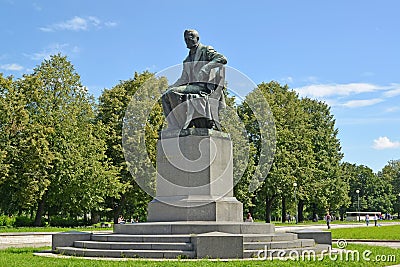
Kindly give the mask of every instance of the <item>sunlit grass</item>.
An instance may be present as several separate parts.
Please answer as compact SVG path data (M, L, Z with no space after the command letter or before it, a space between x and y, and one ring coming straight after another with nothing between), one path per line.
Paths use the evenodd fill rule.
M348 228L337 228L331 230L333 239L363 239L386 240L400 240L400 225L394 225L378 227L371 225L367 227L366 226L362 227Z

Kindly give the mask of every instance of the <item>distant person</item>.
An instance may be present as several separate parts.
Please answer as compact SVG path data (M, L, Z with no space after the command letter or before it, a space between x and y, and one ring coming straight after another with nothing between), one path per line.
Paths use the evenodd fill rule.
M331 216L328 211L325 217L325 219L327 226L327 228L330 229Z
M374 214L373 221L374 219L374 225L377 226L378 217L377 214Z
M251 213L248 213L246 218L245 221L246 222L254 222L253 217L252 219Z
M367 213L365 217L366 225L367 226L369 226L369 223L370 219L368 214Z
M125 221L122 215L121 214L118 218L118 224L124 224L125 222Z

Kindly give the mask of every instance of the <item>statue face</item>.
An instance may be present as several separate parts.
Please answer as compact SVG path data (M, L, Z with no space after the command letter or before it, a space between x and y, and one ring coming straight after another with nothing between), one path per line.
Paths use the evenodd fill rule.
M199 40L197 35L192 32L186 32L184 36L185 42L187 46L188 49L189 47L189 49L196 46L198 44L198 40Z

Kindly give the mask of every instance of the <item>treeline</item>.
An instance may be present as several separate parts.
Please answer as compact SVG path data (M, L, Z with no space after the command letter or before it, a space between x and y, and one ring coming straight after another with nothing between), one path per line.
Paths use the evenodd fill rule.
M17 221L37 226L43 225L92 224L104 219L116 222L120 214L127 218L137 218L141 221L146 220L147 203L153 199L135 183L142 175L140 168L133 170L126 161L123 153L122 134L125 113L132 96L147 80L155 77L152 73L144 72L103 91L98 100L88 94L73 66L64 56L57 54L44 61L30 73L18 78L0 76L0 214L3 224ZM235 195L244 205L244 210L252 212L256 218L270 222L272 217L285 219L287 213L297 214L300 221L321 216L328 211L339 216L350 210L371 210L391 213L400 211L400 161L390 161L381 172L375 174L370 168L342 162L342 154L334 119L326 103L306 98L301 98L292 90L275 82L258 84L257 92L265 97L272 111L276 133L276 146L273 162L268 176L263 178L256 190L249 192L249 187L260 160L262 145L259 123L254 116L254 111L248 105L257 95L249 94L243 104L235 104L234 98L227 97L227 104L235 110L245 126L250 143L249 154L243 175L235 186ZM155 164L155 149L158 133L164 124L161 105L156 103L146 123L146 148L151 160ZM159 79L160 86L166 86L166 80Z

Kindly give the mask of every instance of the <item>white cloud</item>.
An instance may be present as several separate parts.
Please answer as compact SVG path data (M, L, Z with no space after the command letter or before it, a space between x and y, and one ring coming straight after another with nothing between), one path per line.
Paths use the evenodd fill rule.
M66 30L71 31L84 31L88 30L93 27L96 28L102 28L103 26L108 27L115 27L117 24L114 22L107 22L103 23L100 19L94 16L90 16L85 18L76 16L71 19L66 21L50 25L45 27L41 27L40 30L46 32L50 32Z
M376 91L385 89L376 85L365 83L350 83L348 84L318 84L301 87L295 89L301 96L316 97L324 97L337 95L342 96L347 96L351 94L357 94Z
M0 65L0 69L8 71L20 71L24 69L25 68L20 65L15 63L11 63L13 64L6 64Z
M400 142L398 141L391 141L388 137L384 136L386 137L379 137L379 138L374 140L373 148L379 150L396 148L400 148Z
M385 100L378 98L374 98L376 99L359 100L355 100L347 101L346 103L342 104L342 106L350 108L362 107L374 105L378 103L382 102Z
M400 95L400 85L396 84L393 85L394 88L384 93L384 96L389 97L394 97Z
M96 17L92 16L90 16L89 15L88 20L93 26L98 27L101 25L101 21Z

